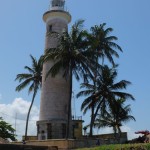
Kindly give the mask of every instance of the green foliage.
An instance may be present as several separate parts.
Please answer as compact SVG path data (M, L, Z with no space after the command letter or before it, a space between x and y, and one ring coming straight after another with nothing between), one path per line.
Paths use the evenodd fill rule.
M101 60L104 64L104 59L107 59L111 64L115 65L115 61L114 61L113 57L119 58L119 55L117 51L122 51L121 47L117 44L115 42L119 39L115 36L111 35L113 29L109 27L110 28L106 28L106 23L102 23L104 24L96 25L90 28L91 31L88 36L89 44L90 49L95 52L96 56L95 54L96 61Z
M89 74L90 72L90 67L89 67L91 63L94 63L93 59L90 58L91 54L92 53L87 50L87 43L86 36L87 32L84 30L83 29L83 20L79 20L71 27L71 31L69 33L66 31L65 30L62 34L58 34L58 43L59 43L57 47L48 49L46 51L44 58L45 61L49 61L53 60L55 62L54 64L49 70L46 77L48 77L48 75L52 75L50 76L54 77L62 70L64 79L65 78L68 79L68 77L73 76L78 80L81 78L82 78L85 80L87 80L87 78L86 74Z
M85 113L89 110L91 110L90 132L89 136L92 136L93 132L92 130L94 125L95 120L98 114L102 115L108 111L107 109L110 108L112 109L117 104L116 99L130 99L134 100L134 98L131 94L121 91L126 89L131 83L129 81L123 80L116 82L117 72L116 68L117 66L114 58L119 58L119 53L117 52L122 52L121 47L115 42L119 39L115 36L111 35L113 28L107 28L105 23L91 27L89 32L83 28L84 20L78 20L71 28L71 30L68 34L68 31L63 31L60 35L59 33L55 34L58 40L58 44L56 48L46 49L44 57L45 62L49 61L53 61L54 63L47 73L46 78L50 75L54 78L61 70L62 75L65 79L70 81L70 88L68 116L68 123L67 132L69 132L69 122L71 111L71 104L73 80L73 75L78 81L81 77L85 83L81 84L81 88L88 89L78 93L77 97L86 96L86 98L81 106L81 110ZM117 126L120 127L121 125L121 121ZM108 66L103 63L109 63ZM110 68L109 65L114 67Z
M114 132L114 136L116 139L120 137L121 135L121 129L122 123L125 123L131 120L134 120L135 122L135 118L133 116L129 115L130 111L131 111L130 106L130 105L125 106L124 102L126 101L123 99L118 99L115 101L115 105L112 106L114 107L109 108L108 111L107 110L104 114L98 115L100 116L96 119L95 124L95 126L99 127L97 128L112 127Z
M110 145L104 145L97 147L92 148L88 148L78 149L79 150L150 150L150 144L143 144L139 143L141 144L124 144Z
M17 75L15 80L18 80L19 81L19 85L16 87L16 91L20 92L22 90L28 86L29 86L28 93L34 92L33 93L31 104L29 108L29 110L27 116L26 124L25 135L25 139L26 141L28 127L28 123L31 109L34 102L35 97L37 93L38 89L40 89L42 82L42 77L43 61L43 56L40 57L39 60L35 60L37 59L35 58L31 55L30 55L32 62L32 63L31 67L27 66L24 67L25 69L28 73L22 73Z
M91 111L91 119L89 127L90 127L90 134L88 135L92 136L93 132L92 130L95 119L100 107L103 109L106 105L104 104L105 106L101 106L104 105L99 103L102 103L100 99L103 99L102 91L104 91L103 94L105 94L105 98L107 95L107 102L109 98L110 99L107 94L110 91L106 91L112 88L111 87L106 89L105 86L107 87L113 85L113 83L111 83L109 73L108 75L106 71L108 70L108 73L110 72L109 68L107 69L105 66L103 67L105 60L115 67L116 65L114 58L119 58L119 56L118 51L122 52L122 51L121 47L115 42L119 39L115 36L111 35L111 34L113 30L112 28L106 28L106 23L102 23L104 24L96 25L90 28L91 33L88 33L87 39L89 43L88 48L92 53L91 56L94 61L95 61L96 65L94 64L90 64L92 65L94 69L92 69L93 73L93 75L92 77L89 75L93 83L93 84L84 82L81 86L82 87L89 89L85 91L81 91L78 95L78 97L84 95L84 96L88 96L84 101L82 104L81 109L82 109L84 114L90 109ZM101 89L101 93L98 95L94 95L97 94L97 89ZM99 85L99 83L103 86L100 87L97 87L97 82ZM101 80L97 81L98 78L101 78ZM104 87L102 84L105 82L105 83ZM109 103L108 101L107 106ZM105 71L102 70L106 69L105 70ZM112 89L113 91L114 89L114 88ZM102 83L99 82L104 82ZM107 79L107 83L106 81Z
M32 62L32 63L31 67L27 66L24 67L24 69L28 72L26 73L22 73L17 75L15 80L18 80L20 84L16 87L16 91L20 92L22 90L28 86L29 86L28 93L33 92L33 91L38 92L36 91L40 88L42 80L42 76L43 60L43 56L40 57L39 60L35 60L37 59L35 58L31 55L30 55Z
M93 120L92 118L89 126L91 130L91 124L94 124L95 121L97 116L101 116L104 117L97 122L96 123L97 127L113 127L114 129L114 133L117 133L116 129L120 132L120 126L122 126L121 122L126 122L132 119L134 120L134 117L129 115L130 109L130 105L124 107L123 105L126 99L130 99L134 100L134 97L130 94L123 91L124 90L126 90L127 86L131 84L130 82L126 80L122 80L116 83L116 79L118 75L117 71L116 66L110 68L106 65L104 65L101 69L100 73L97 76L96 83L93 79L93 83L82 83L80 87L86 89L82 91L80 91L77 95L77 97L83 96L87 96L86 97L81 106L81 110L83 110L84 114L89 110L93 110L92 114L91 115L91 119L93 116ZM121 105L121 102L117 101L118 99L122 99L124 100ZM103 124L100 123L102 122Z
M12 126L13 125L11 125L3 120L4 119L0 118L0 137L6 140L10 140L9 139L13 141L17 140L16 139L14 134L15 130Z

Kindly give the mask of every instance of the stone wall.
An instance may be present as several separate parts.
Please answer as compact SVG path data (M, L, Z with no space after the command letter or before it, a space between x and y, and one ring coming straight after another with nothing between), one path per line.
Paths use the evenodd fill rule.
M0 137L0 144L6 144L10 142Z
M116 141L116 139L114 137L114 133L109 133L111 134L104 134L96 135L92 136L100 140L102 144L111 144L118 143L118 141ZM121 135L120 139L119 137L119 143L121 144L126 143L128 139L127 136L127 132L122 132Z
M59 150L68 150L77 148L92 147L96 146L96 141L98 140L94 139L90 139L89 138L85 139L73 139L65 140L61 139L57 140L58 139L50 140L40 140L30 141L26 141L26 145L34 145L39 146L37 145L42 146L49 146L54 147L52 148L58 147Z
M45 146L41 146L27 145L22 145L24 144L20 145L22 144L19 145L15 144L17 145L13 144L0 144L0 150L58 150L58 148L56 147Z

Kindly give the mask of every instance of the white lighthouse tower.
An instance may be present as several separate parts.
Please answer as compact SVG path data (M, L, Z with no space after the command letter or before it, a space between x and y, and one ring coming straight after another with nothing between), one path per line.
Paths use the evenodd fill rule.
M49 61L49 62L44 63L43 67L42 80L42 88L40 106L40 115L39 120L37 123L38 140L51 139L61 139L66 137L66 131L68 114L68 110L69 92L70 92L69 87L69 81L68 81L64 78L62 76L61 72L53 78L51 75L45 80L45 77L48 71L51 67L53 65L53 61ZM45 50L46 49L54 48L57 46L58 42L57 38L51 33L59 33L61 34L63 30L68 30L68 24L71 20L71 16L64 8L65 4L65 0L52 0L50 10L44 13L43 18L43 19L46 24Z

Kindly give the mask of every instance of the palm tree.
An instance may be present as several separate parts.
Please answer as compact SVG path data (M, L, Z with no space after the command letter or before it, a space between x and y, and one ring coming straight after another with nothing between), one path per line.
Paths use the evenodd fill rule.
M115 82L117 76L117 72L116 68L117 66L110 68L105 65L102 69L100 74L99 72L96 82L96 88L94 81L92 85L92 83L83 83L81 84L81 88L85 88L85 90L81 91L77 94L77 97L83 96L87 96L86 97L81 106L81 108L84 112L85 113L90 109L94 108L93 111L92 117L91 115L90 129L93 128L93 125L96 117L99 111L102 114L104 114L107 107L110 108L116 105L116 98L130 99L134 100L134 98L131 94L123 92L122 90L126 89L129 84L130 86L131 82L124 80L118 81L120 82ZM90 136L92 135L90 131Z
M119 39L115 36L109 36L110 34L113 30L112 28L106 28L105 30L106 23L104 23L102 24L93 26L92 28L91 26L91 33L88 34L89 50L93 52L91 56L94 61L95 61L97 65L93 66L94 70L93 69L94 78L92 79L94 83L93 91L94 90L96 91L96 81L98 74L97 75L99 67L98 66L98 62L99 64L101 59L102 61L102 66L104 62L104 58L107 58L110 63L111 63L114 67L115 63L113 59L113 56L117 57L118 59L119 55L117 51L118 50L122 52L122 51L121 47L117 44L114 42L118 40ZM92 106L91 109L91 121L92 123L94 121L94 117L93 119L94 113L94 106ZM90 135L91 137L93 133L92 129L93 124L91 123L90 126ZM94 91L93 94L95 93Z
M105 29L106 23L104 23L102 24L93 26L90 30L91 30L91 32L88 36L88 40L90 45L89 48L91 51L95 51L95 58L97 62L100 60L102 60L102 65L104 62L104 58L107 58L109 62L113 65L115 65L115 63L113 57L119 58L119 55L117 51L118 50L122 52L122 51L121 47L117 44L114 42L118 40L118 38L116 36L110 35L113 30L111 27Z
M27 139L27 135L28 125L29 117L32 106L36 95L38 90L41 86L42 78L43 59L43 56L40 57L39 60L35 60L37 59L35 58L31 55L30 56L32 61L32 65L31 67L27 66L23 67L29 72L27 73L22 73L17 75L15 80L18 80L20 84L16 87L16 91L18 91L18 92L22 90L26 87L29 86L28 93L30 94L32 91L33 93L31 104L29 108L26 121L25 136L25 140Z
M95 122L95 124L94 122L95 127L101 128L108 127L112 127L114 132L114 135L115 139L119 139L121 135L121 129L122 123L125 123L131 120L134 120L135 122L135 118L131 115L130 114L131 110L130 105L126 105L125 107L125 100L123 99L120 99L116 100L116 105L112 106L114 107L108 108L110 109L103 114L98 115L98 117Z
M84 81L87 81L86 73L91 74L91 71L89 67L92 65L90 64L95 62L91 59L89 59L90 54L91 55L89 51L87 51L87 43L86 36L87 32L84 30L83 29L83 20L78 20L72 27L70 33L69 33L66 31L65 31L60 35L58 35L58 46L55 48L53 48L46 50L45 59L45 61L53 60L54 64L50 69L47 74L47 77L50 73L53 78L54 76L58 74L60 70L63 70L63 77L70 81L70 94L68 103L69 107L68 110L67 133L66 138L68 138L69 134L70 118L71 110L71 106L72 88L72 84L73 76L78 80L83 77Z

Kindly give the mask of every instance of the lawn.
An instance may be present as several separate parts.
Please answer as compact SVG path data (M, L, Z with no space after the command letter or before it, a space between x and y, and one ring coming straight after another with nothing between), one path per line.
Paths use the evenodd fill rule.
M79 150L150 150L150 143L148 144L118 144L108 145L104 145L97 147L92 148L88 148L76 149Z

